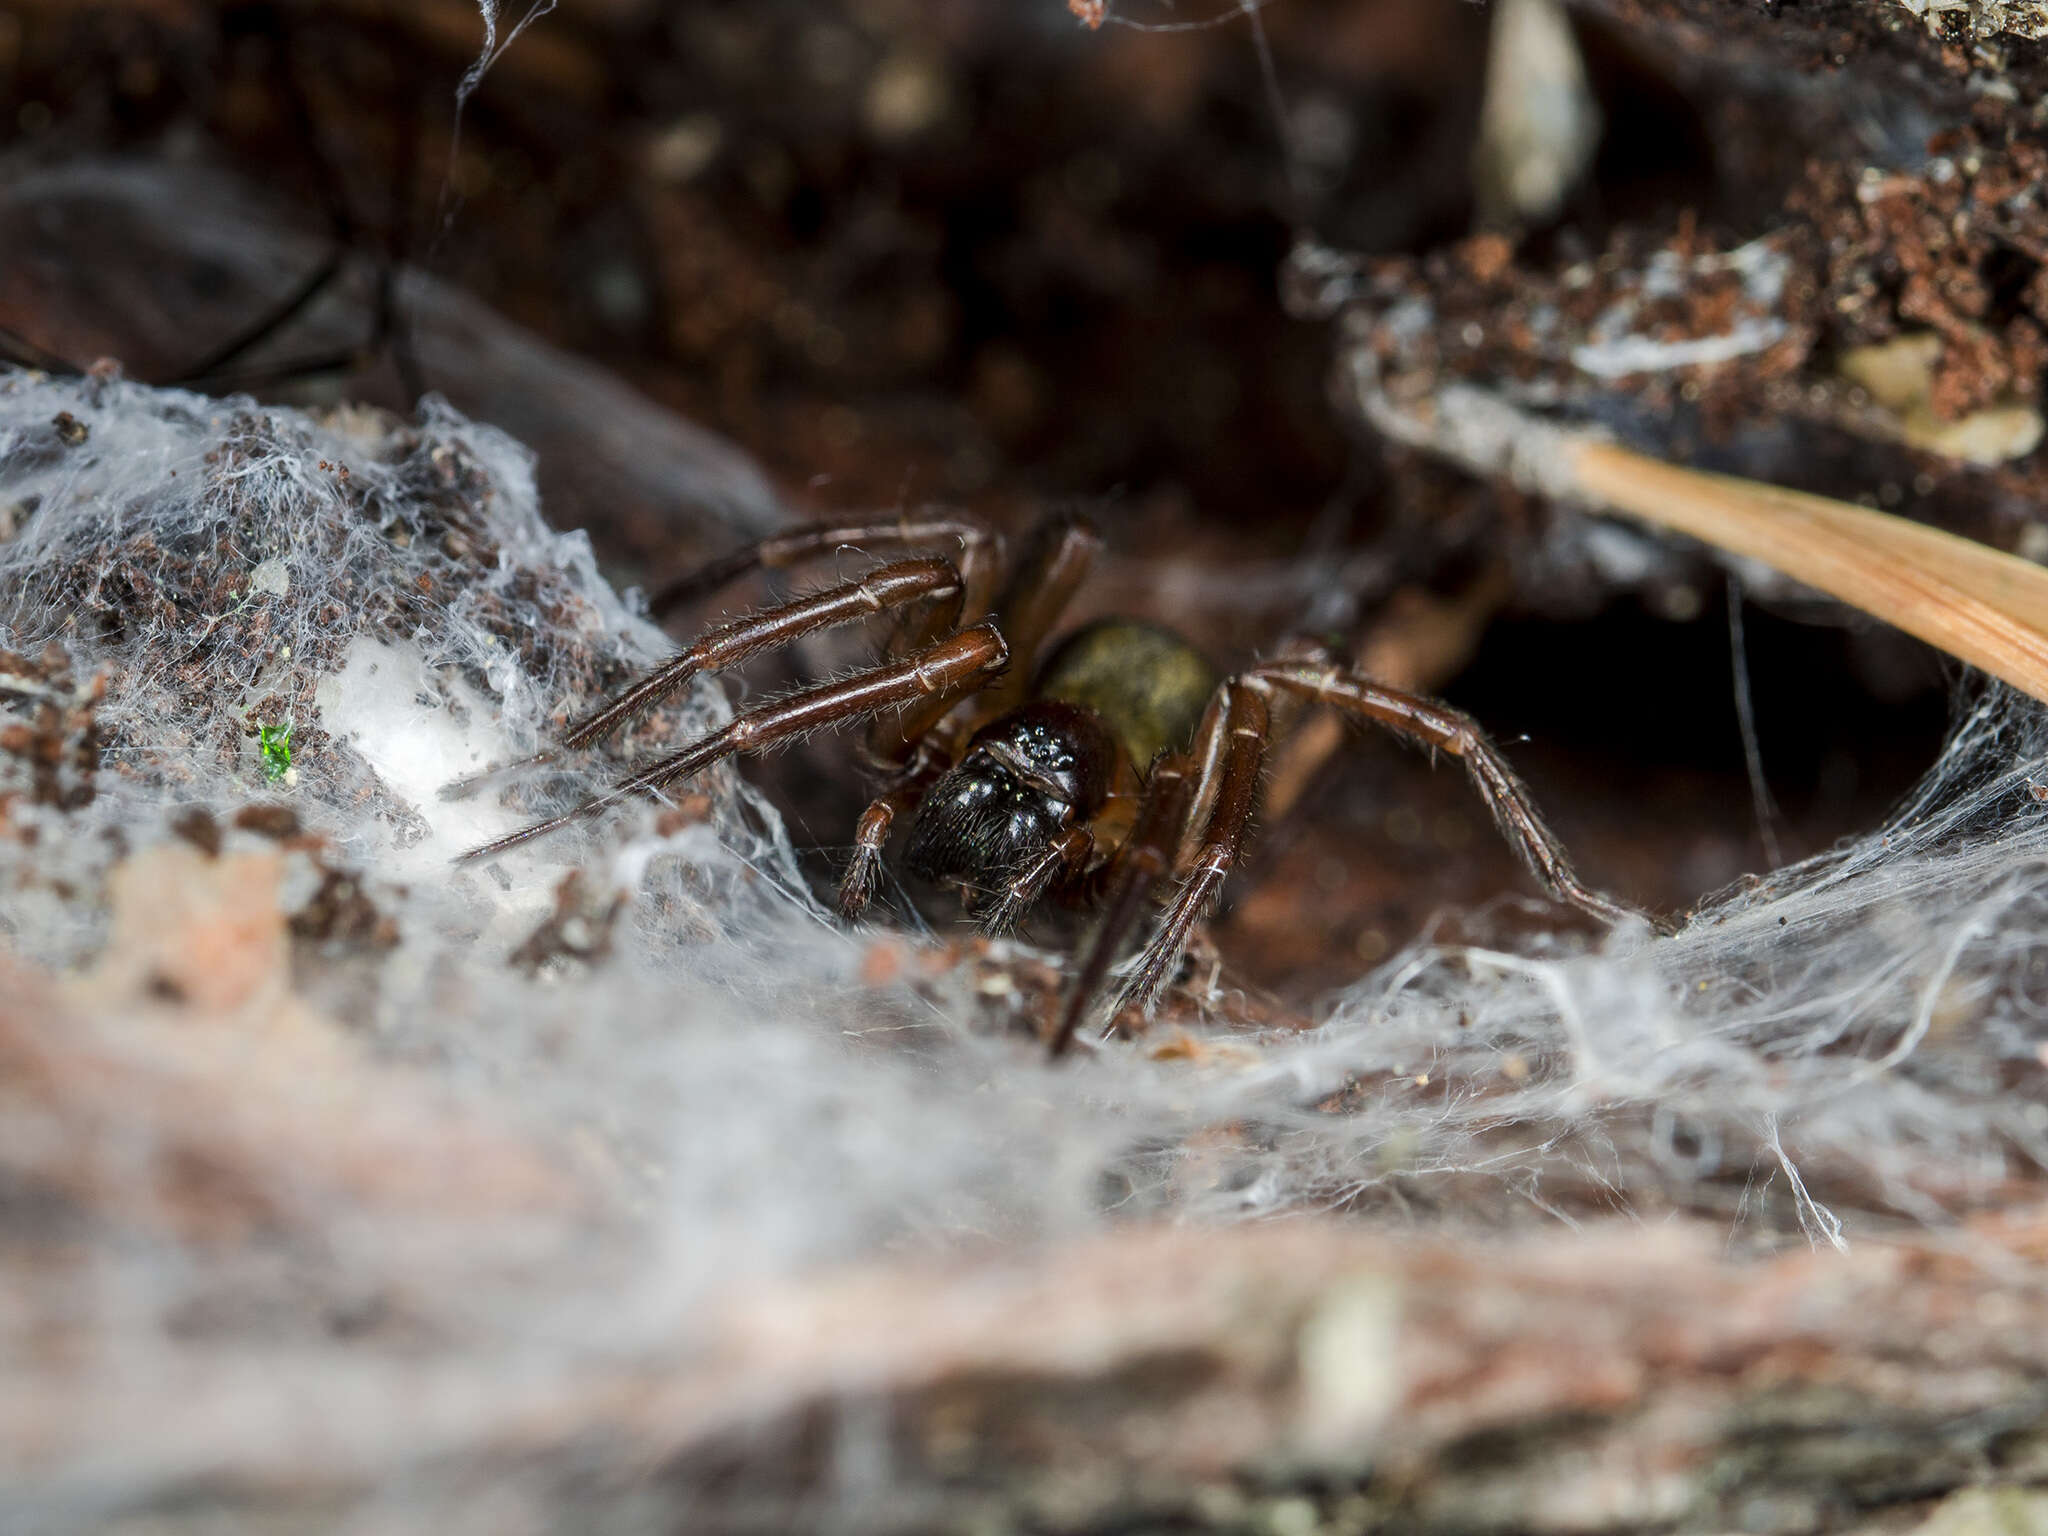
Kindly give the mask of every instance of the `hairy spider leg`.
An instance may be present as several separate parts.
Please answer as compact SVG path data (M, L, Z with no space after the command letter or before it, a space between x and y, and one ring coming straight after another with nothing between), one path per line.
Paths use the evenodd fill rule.
M878 546L906 549L955 547L954 563L967 582L962 610L969 620L988 613L1003 545L995 531L969 517L938 514L904 517L897 520L815 525L772 535L681 574L654 591L649 600L650 613L658 620L756 570L782 570L852 547L863 549Z
M957 546L952 560L962 586L960 603L950 614L931 608L921 614L909 608L882 650L887 659L914 654L937 642L964 621L977 620L989 614L1003 549L1000 536L975 518L954 515L928 515L881 522L818 525L769 536L674 579L651 599L650 610L659 618L686 601L703 596L755 570L781 570L828 556L851 546ZM870 765L896 777L913 748L958 701L957 695L945 700L934 699L900 717L884 715L874 718L863 751Z
M1481 727L1466 714L1438 701L1382 685L1351 671L1279 663L1254 669L1246 678L1336 707L1427 747L1459 758L1507 842L1555 898L1611 924L1646 916L1588 887L1576 873L1561 842L1543 821L1528 790Z
M1076 515L1060 515L1041 522L992 610L1012 658L1008 671L981 690L960 738L1018 706L1030 694L1041 650L1081 584L1101 546L1101 536L1088 521ZM935 700L923 707L875 722L866 747L871 762L884 768L908 758L912 744L922 740L952 706Z
M584 819L633 796L653 793L727 758L769 750L807 733L960 689L1003 667L1008 651L994 623L982 623L956 633L912 657L874 667L844 679L791 693L736 716L722 728L631 776L576 809L502 837L458 856L458 864L495 855Z
M391 221L377 266L369 333L353 347L235 371L228 366L283 330L330 288L357 247L361 233L342 174L327 150L298 68L292 22L283 18L281 6L258 6L251 10L270 34L296 138L304 150L326 206L333 246L327 257L280 302L167 382L211 389L247 389L310 376L360 369L388 350L404 397L415 402L425 393L424 376L398 296L397 281L408 243L408 230L419 184L419 102L425 88L411 50L398 46L386 54L405 75L393 93L398 121L392 139L396 162L390 184Z
M994 611L1014 657L1012 669L980 703L985 719L992 719L1023 703L1032 690L1040 654L1087 576L1102 547L1102 536L1089 520L1077 514L1061 514L1047 518L1038 524Z
M935 610L907 610L883 652L890 657L906 654L935 642L965 619L993 618L1009 649L1011 670L1030 669L1033 653L1016 645L1002 609L990 609L998 547L984 543L963 547L962 579L968 590L963 597L963 609L949 618ZM947 718L964 695L958 690L948 695L936 695L922 704L872 720L862 749L867 762L899 783L909 783L911 764L934 729ZM965 734L953 736L956 746ZM964 607L970 597L976 606Z
M697 674L730 669L762 651L784 645L804 635L853 622L878 613L929 603L931 636L926 646L959 628L964 598L964 578L948 559L927 557L880 565L856 579L717 626L680 655L565 732L562 745L572 749L592 744L668 697Z
M1117 1011L1130 1002L1147 1008L1177 967L1196 923L1210 910L1237 859L1255 806L1259 776L1272 730L1267 690L1256 680L1234 678L1221 685L1221 758L1213 801L1190 869L1166 914L1147 943L1116 1005Z
M1258 778L1272 734L1268 696L1276 691L1332 705L1408 739L1459 758L1510 846L1555 898L1610 923L1642 918L1640 913L1588 887L1575 872L1562 845L1540 817L1528 790L1473 719L1438 701L1394 689L1342 669L1299 663L1274 663L1252 669L1224 683L1222 757L1213 803L1187 877L1142 953L1116 1006L1149 1007L1176 967L1195 925L1212 907L1239 852L1253 808ZM1052 1043L1055 1054L1064 1047L1109 968L1120 935L1105 928L1091 954ZM1189 814L1199 809L1199 796L1190 796Z
M0 326L0 361L62 377L76 377L84 373L83 369L8 327Z
M1047 1041L1049 1057L1056 1059L1067 1050L1089 1007L1102 990L1121 945L1146 910L1154 888L1173 871L1184 830L1200 801L1204 764L1214 764L1223 717L1220 703L1212 703L1197 731L1196 744L1185 751L1162 750L1149 769L1137 818L1109 869L1103 915L1068 992L1059 1021Z
M675 694L697 675L730 669L755 655L817 631L859 621L877 613L930 603L939 638L958 627L964 593L963 578L950 562L938 557L925 557L876 567L857 579L797 597L716 626L680 653L568 728L558 745L516 762L459 779L441 791L443 799L460 799L487 781L558 759L563 753L591 746Z

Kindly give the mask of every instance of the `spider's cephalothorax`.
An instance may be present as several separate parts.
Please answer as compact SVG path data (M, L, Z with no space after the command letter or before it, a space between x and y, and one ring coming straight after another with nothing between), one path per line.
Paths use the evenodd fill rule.
M904 856L907 866L922 879L959 885L970 894L1005 888L1034 861L1044 858L1064 833L1093 819L1109 795L1118 762L1118 748L1099 715L1059 700L1041 699L1025 704L978 730L959 761L936 780L916 811Z
M770 748L822 726L867 719L865 756L886 781L861 818L840 889L840 910L854 918L870 904L896 819L912 820L904 861L915 875L961 889L979 923L1004 932L1049 893L1100 900L1104 913L1048 1040L1056 1053L1069 1042L1160 882L1178 876L1179 888L1137 958L1122 997L1146 1004L1171 977L1195 925L1213 904L1247 834L1278 696L1330 705L1462 761L1507 839L1555 897L1612 922L1633 913L1582 884L1503 757L1472 720L1441 703L1384 686L1300 649L1219 680L1199 653L1173 633L1132 620L1101 620L1050 646L1061 613L1086 572L1100 539L1082 519L1056 518L1043 527L994 603L999 543L979 524L945 517L798 530L766 540L673 584L653 600L657 612L755 569L787 567L854 545L956 550L955 558L915 555L719 626L567 731L561 748L586 747L654 706L699 673L721 670L808 633L887 612L899 616L882 661L870 669L759 704L575 809L471 851L465 860L502 852L629 796L656 792L725 758Z
M1113 619L1090 624L1059 645L1041 668L1028 701L979 728L957 761L927 790L914 815L904 863L918 877L959 887L987 926L1005 928L1024 915L1019 898L1038 895L1036 869L1058 874L1061 840L1086 827L1092 845L1104 844L1102 818L1127 817L1144 768L1163 752L1187 748L1218 679L1195 648L1163 629L1136 621Z

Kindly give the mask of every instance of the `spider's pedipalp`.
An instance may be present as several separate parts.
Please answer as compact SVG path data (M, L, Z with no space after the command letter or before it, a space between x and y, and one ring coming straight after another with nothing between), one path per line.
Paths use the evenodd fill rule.
M837 902L840 915L850 921L858 918L870 904L881 877L884 849L898 816L914 810L928 787L931 776L909 779L872 800L858 821L853 853L839 883Z
M1059 879L1077 874L1086 867L1095 850L1095 841L1086 828L1078 825L1067 829L1013 875L981 921L984 932L997 938L1012 934L1027 914Z

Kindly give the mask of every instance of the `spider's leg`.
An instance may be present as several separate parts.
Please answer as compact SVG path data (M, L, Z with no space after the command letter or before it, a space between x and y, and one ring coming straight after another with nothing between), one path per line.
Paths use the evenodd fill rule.
M1005 886L980 924L984 932L997 938L1012 933L1028 912L1060 876L1081 872L1095 851L1095 843L1086 826L1069 826L1047 849L1018 872Z
M995 614L1013 654L1012 672L992 692L986 708L990 716L1001 714L1025 701L1036 672L1039 655L1103 547L1101 535L1087 519L1073 514L1060 514L1041 521L996 606Z
M397 283L407 244L405 233L420 177L418 105L424 86L409 50L392 49L390 57L407 78L395 81L391 97L394 121L390 192L392 213L383 251L377 255L369 332L356 344L323 353L237 367L246 356L282 332L332 287L364 242L344 174L328 149L302 75L297 25L270 13L267 25L276 75L304 164L302 174L312 182L326 208L332 245L327 257L276 304L166 382L211 390L252 389L327 374L360 370L388 351L408 403L425 393L419 363L397 298Z
M82 369L26 337L4 326L0 326L0 361L62 377L74 377L83 373Z
M1038 653L1086 575L1102 542L1093 526L1078 516L1060 515L1041 522L993 611L1012 657L1008 672L985 690L974 711L977 722L986 723L1025 701L1035 675ZM941 717L944 707L934 700L930 705L874 721L865 747L871 761L883 764L904 761L910 749ZM907 616L892 654L935 640L944 630L916 630Z
M398 287L409 256L423 171L421 105L434 89L424 76L422 57L415 49L391 49L396 101L394 151L401 173L390 178L385 248L378 272L372 330L364 345L366 358L387 352L398 377L402 398L415 409L427 387L413 326ZM437 219L420 264L431 270L439 240L452 221L452 214Z
M650 613L658 620L687 603L704 596L756 570L782 570L830 555L846 547L949 550L967 585L962 611L972 620L988 612L1002 544L994 531L974 519L953 514L908 515L900 520L823 524L772 535L678 576L654 591L649 600Z
M482 783L513 770L542 765L569 751L590 746L674 695L697 675L727 670L760 653L822 629L851 623L884 611L928 603L939 630L933 641L958 625L963 594L962 578L949 561L930 556L879 567L858 579L811 593L717 626L683 651L568 728L559 745L517 762L460 779L442 791L443 799L461 798Z
M1003 639L992 623L965 629L912 657L878 666L844 679L792 693L737 715L722 728L649 766L572 811L528 827L460 855L456 862L467 862L500 853L580 820L633 796L652 793L730 757L768 750L812 731L917 702L934 695L954 695L1005 664L1007 654Z
M1000 548L988 540L962 543L958 566L962 592L951 612L907 609L883 653L890 658L913 654L942 638L964 619L980 619L986 616ZM917 756L919 746L959 700L957 695L940 696L899 712L873 718L864 743L864 752L871 765L890 766L907 763ZM1028 668L1030 655L1016 651L1007 624L997 623L1014 662Z
M1222 758L1214 798L1190 871L1164 917L1140 955L1120 1002L1147 1007L1174 972L1194 927L1213 904L1238 856L1255 804L1258 781L1271 731L1267 691L1257 678L1236 678L1224 683Z
M1612 924L1644 915L1586 886L1573 868L1560 840L1544 823L1529 792L1497 748L1471 718L1443 703L1379 684L1352 672L1287 664L1263 666L1246 675L1270 686L1327 703L1433 749L1440 749L1460 759L1506 840L1554 897Z
M883 851L897 818L914 810L956 757L957 734L942 727L917 740L909 761L889 789L869 803L858 822L853 855L839 882L838 904L841 915L850 921L858 917L872 900L881 872ZM956 702L961 693L957 687L940 696Z
M925 557L879 566L857 579L807 594L715 627L678 656L566 731L562 745L572 749L592 744L672 695L695 675L729 669L760 653L817 631L859 621L874 614L928 602L930 635L917 649L921 651L958 627L965 589L961 573L945 558Z
M283 300L166 382L173 385L192 386L256 385L273 381L282 372L332 372L330 364L344 363L353 353L308 360L321 366L307 368L303 362L289 365L289 369L245 370L238 374L228 372L228 366L282 330L324 294L347 262L347 247L338 245Z
M1222 735L1223 701L1220 695L1209 707L1199 727L1195 745L1183 752L1161 751L1148 772L1138 816L1111 865L1103 915L1068 992L1060 1018L1047 1043L1050 1057L1057 1058L1067 1049L1092 1004L1097 1000L1122 945L1145 911L1152 891L1173 869L1186 826L1202 800L1204 787L1219 756L1215 745Z
M1441 597L1416 586L1402 586L1385 596L1373 621L1357 633L1346 664L1326 645L1298 636L1271 661L1327 668L1340 666L1405 690L1423 692L1457 674L1473 656L1486 629L1509 595L1513 580L1505 562L1491 562L1463 587ZM1270 823L1287 816L1341 745L1348 725L1343 711L1298 697L1306 716L1292 726L1275 717L1275 747L1267 766L1261 814Z

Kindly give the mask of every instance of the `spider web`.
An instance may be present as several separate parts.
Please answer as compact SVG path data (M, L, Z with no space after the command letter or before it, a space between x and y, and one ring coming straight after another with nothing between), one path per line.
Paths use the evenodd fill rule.
M774 812L722 768L691 815L630 808L479 869L450 870L448 855L616 773L605 757L497 801L443 803L437 786L483 763L517 757L667 647L600 579L583 537L546 528L519 445L430 402L417 425L346 410L321 418L128 383L0 377L0 634L13 676L54 640L77 678L105 675L94 798L70 809L33 803L22 759L0 755L12 797L0 846L0 912L14 964L103 978L129 948L121 896L199 807L225 830L222 860L258 857L268 845L234 818L280 798L324 844L287 853L277 901L297 921L338 867L397 930L391 948L302 941L273 1012L304 1009L347 1042L353 1072L398 1073L581 1172L575 1219L606 1238L563 1246L559 1215L519 1229L546 1259L507 1263L493 1223L399 1220L269 1155L265 1197L328 1255L319 1293L401 1294L438 1339L435 1360L473 1384L634 1349L702 1296L884 1253L1042 1240L1147 1216L1219 1221L1334 1208L1404 1224L1570 1223L1604 1212L1710 1211L1743 1243L1852 1243L1896 1225L1946 1224L2039 1170L2048 1149L2041 1085L2048 1030L2048 825L2039 803L2048 750L2041 709L1994 688L1969 697L1943 760L1885 825L1844 847L1708 901L1675 938L1623 930L1597 948L1550 939L1513 952L1418 941L1332 1000L1318 1029L1268 1040L1215 1038L1192 1058L1115 1045L1057 1072L990 1001L990 979L1030 953L904 965L905 939L844 932L811 899ZM217 1360L168 1321L211 1299L275 1285L269 1249L193 1247L165 1209L172 1130L136 1137L153 1097L97 1130L59 1136L66 1161L95 1169L94 1205L164 1214L154 1239L89 1249L96 1370L87 1384L118 1395L135 1359ZM71 998L75 1029L131 1072L160 1068L166 1025L150 1005L84 989ZM628 754L724 718L718 689L706 683L637 732ZM292 726L292 783L269 783L254 723ZM612 911L608 954L534 945ZM250 1445L202 1438L171 1459L188 1470L235 1461ZM41 700L0 692L0 726L34 727ZM315 1117L329 1079L265 1090ZM574 870L593 901L562 917L563 878ZM400 1363L369 1351L373 1378L402 1394ZM25 1131L9 1144L18 1180L37 1168ZM591 1284L618 1302L591 1316Z
M669 646L598 574L585 538L549 528L521 445L430 399L416 424L347 409L318 416L92 378L0 377L0 725L41 730L44 649L54 643L76 682L105 677L89 803L39 804L30 758L0 750L0 1046L80 1053L94 1083L4 1101L0 1188L34 1190L87 1235L56 1260L9 1230L10 1358L56 1359L46 1333L81 1342L48 1377L46 1455L0 1504L85 1525L147 1497L301 1457L423 1489L474 1491L461 1456L594 1361L670 1357L715 1296L880 1256L1036 1244L1140 1220L1243 1221L1332 1209L1391 1226L1472 1229L1707 1212L1741 1245L1852 1245L1900 1227L1949 1227L2048 1163L2048 717L2002 688L1970 692L1940 763L1884 824L1841 848L1707 900L1681 933L1492 949L1420 939L1329 1000L1315 1030L1276 1038L1210 1039L1191 1055L1116 1044L1060 1072L1003 1015L1036 1016L1002 985L1039 957L1007 945L977 967L938 945L844 932L811 898L776 813L730 769L706 776L703 803L634 806L478 870L451 871L450 855L612 777L603 755L497 799L444 803L438 787L479 765L521 756ZM161 905L255 878L276 861L275 911L295 924L286 987L244 1018L211 1099L193 1019L108 980L137 946L121 912L141 868L171 872ZM264 1218L237 1240L194 1220L184 1188L194 1104L233 1134L206 1147ZM704 682L628 737L625 755L716 725L729 706ZM340 871L397 940L357 944L309 923ZM316 842L294 848L236 822L249 806L285 804ZM258 728L292 727L291 781L270 782ZM220 832L215 862L188 853L195 810ZM478 1126L475 1162L428 1126ZM30 1033L30 1006L62 1016L61 1038Z

